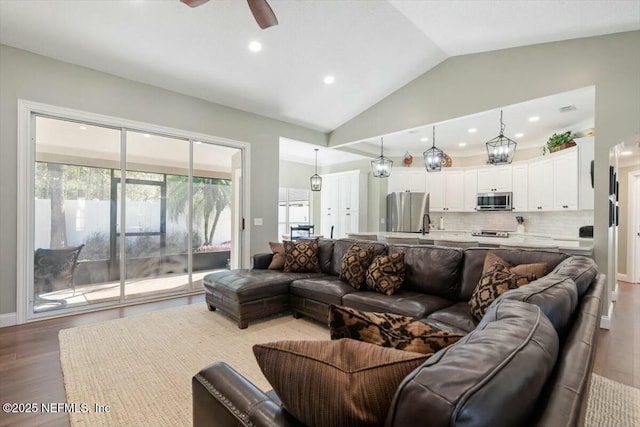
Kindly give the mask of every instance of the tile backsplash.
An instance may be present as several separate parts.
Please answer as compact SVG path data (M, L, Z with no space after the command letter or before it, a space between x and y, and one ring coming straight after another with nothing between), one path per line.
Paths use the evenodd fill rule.
M443 217L445 230L498 230L515 231L517 225L516 216L522 216L524 220L525 232L564 237L579 237L579 228L586 225L593 225L594 210L581 210L575 211L533 212L506 212L502 211L457 213L447 212L430 212L431 222L437 227L439 223L439 218Z

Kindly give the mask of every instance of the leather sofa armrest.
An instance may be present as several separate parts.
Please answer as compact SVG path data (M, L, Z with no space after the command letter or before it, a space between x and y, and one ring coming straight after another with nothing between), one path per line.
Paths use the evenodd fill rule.
M260 390L253 384L224 362L216 362L204 368L192 378L193 418L193 427L200 427L209 426L232 427L242 426L271 427L279 426L288 427L301 427L302 425L268 395Z
M252 268L255 269L268 269L273 257L273 253L260 253L262 254L257 254L253 255L252 260Z

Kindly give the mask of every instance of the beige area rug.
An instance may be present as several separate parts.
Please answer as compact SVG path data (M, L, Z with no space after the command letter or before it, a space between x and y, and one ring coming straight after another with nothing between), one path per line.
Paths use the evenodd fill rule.
M259 369L252 352L252 344L282 340L329 339L328 329L317 322L285 316L250 324L248 329L240 330L233 321L216 312L209 312L204 304L194 304L60 331L60 355L68 403L76 403L77 411L70 414L71 427L88 426L187 426L192 424L191 377L203 367L215 361L225 361L261 389L266 390L271 388ZM601 426L624 427L640 426L640 390L594 375L587 414L587 427ZM95 412L95 404L109 406L109 412ZM82 404L86 405L87 412L82 411Z
M255 360L252 350L252 344L282 340L329 339L328 329L319 323L285 316L250 324L247 329L240 330L235 322L216 312L209 312L204 303L167 309L127 318L59 331L60 355L68 403L86 404L90 410L84 414L79 410L70 414L71 426L130 426L187 426L192 424L191 378L203 367L215 361L226 361L263 391L270 389ZM93 412L94 404L109 405L109 413Z
M592 374L591 386L586 415L586 427L635 427L640 426L640 389L634 388L595 374Z

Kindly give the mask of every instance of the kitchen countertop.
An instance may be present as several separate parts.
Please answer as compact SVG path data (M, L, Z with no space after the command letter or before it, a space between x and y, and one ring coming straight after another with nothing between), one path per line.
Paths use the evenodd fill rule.
M462 242L477 242L485 245L520 247L535 249L549 248L551 246L557 246L560 251L573 254L588 256L592 256L593 252L593 238L577 238L565 236L552 237L547 235L532 233L521 233L509 231L509 238L497 237L473 236L471 230L432 230L427 234L417 233L381 232L357 233L367 235L377 235L380 240L385 240L386 237L403 238L419 238L425 240L442 240Z

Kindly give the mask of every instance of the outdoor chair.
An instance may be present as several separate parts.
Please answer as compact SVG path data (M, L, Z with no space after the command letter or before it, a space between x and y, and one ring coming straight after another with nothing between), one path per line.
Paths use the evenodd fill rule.
M77 263L78 256L85 244L75 247L70 247L54 249L46 249L40 248L35 251L34 264L34 290L37 295L48 292L64 288L72 288L74 296L75 292L74 273Z

